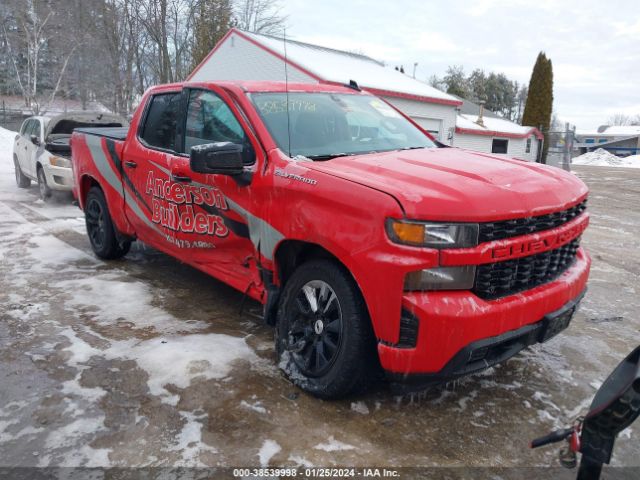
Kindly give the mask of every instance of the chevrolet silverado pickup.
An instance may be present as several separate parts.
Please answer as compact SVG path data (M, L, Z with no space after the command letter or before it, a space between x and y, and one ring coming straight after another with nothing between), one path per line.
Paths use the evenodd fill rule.
M263 82L172 83L149 89L128 128L78 129L71 138L75 196L84 213L92 250L102 259L122 258L137 239L231 285L263 305L265 321L275 326L275 348L281 370L299 387L321 398L338 398L362 389L383 371L394 385L418 388L448 381L504 361L528 346L548 340L567 327L585 291L591 261L579 241L590 219L586 210L588 189L580 179L559 169L441 145L394 107L356 87Z

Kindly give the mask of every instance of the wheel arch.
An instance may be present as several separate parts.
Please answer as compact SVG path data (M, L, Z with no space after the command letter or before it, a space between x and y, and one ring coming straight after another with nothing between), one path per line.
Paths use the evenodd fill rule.
M267 281L267 301L265 305L264 317L266 322L273 326L276 322L277 306L281 291L288 280L297 267L312 259L326 259L335 262L346 272L354 283L363 299L364 304L370 317L369 307L365 301L361 286L349 267L342 261L340 257L323 246L316 243L292 239L287 239L280 242L274 251L273 259L274 265L274 275L271 282Z
M84 174L81 178L79 183L78 194L78 201L83 209L85 204L87 195L90 189L94 186L99 188L104 191L98 181L92 176L88 174Z

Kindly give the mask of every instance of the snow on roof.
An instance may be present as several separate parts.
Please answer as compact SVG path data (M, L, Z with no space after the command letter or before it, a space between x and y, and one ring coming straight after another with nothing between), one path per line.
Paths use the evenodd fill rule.
M599 128L603 131L593 130L576 130L576 136L592 136L596 137L611 136L626 136L631 137L635 136L640 135L640 126L608 126Z
M382 63L364 55L337 50L287 39L286 44L286 57L290 63L298 65L320 79L326 81L348 84L350 80L356 81L360 87L440 100L453 105L461 104L458 99L437 89L386 66ZM239 34L246 36L282 56L285 56L284 39L276 37L239 31Z
M476 131L480 134L489 135L498 134L505 134L508 136L514 136L525 137L532 133L539 135L538 130L533 127L520 125L516 123L502 118L490 117L483 117L484 128L476 123L478 115L458 114L456 121L456 128L462 130Z
M629 136L640 135L640 126L609 126L604 132L608 135L624 136L623 135Z

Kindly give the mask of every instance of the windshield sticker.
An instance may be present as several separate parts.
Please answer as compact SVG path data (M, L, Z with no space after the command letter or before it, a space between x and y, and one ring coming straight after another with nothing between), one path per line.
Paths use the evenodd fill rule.
M257 102L258 108L263 115L268 115L272 114L283 113L287 111L287 100L269 100L267 101ZM313 101L290 99L289 102L289 112L316 112L316 105Z
M147 179L145 193L152 196L152 222L175 231L215 236L220 237L225 237L230 233L221 216L202 212L195 212L194 205L214 207L220 210L228 210L228 206L224 196L217 188L213 187L186 185L155 177L154 172L150 171Z
M388 105L383 102L375 99L368 103L372 107L385 117L394 118L401 118L400 114Z

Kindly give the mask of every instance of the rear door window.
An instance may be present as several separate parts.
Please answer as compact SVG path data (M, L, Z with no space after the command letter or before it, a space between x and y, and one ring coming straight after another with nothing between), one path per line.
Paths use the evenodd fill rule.
M175 151L176 143L176 127L180 115L181 95L179 92L171 93L159 94L152 97L141 132L140 137L147 146L171 151Z

